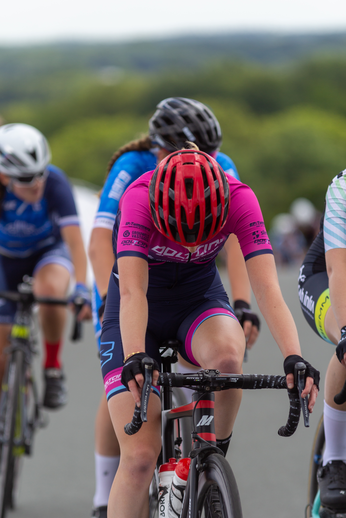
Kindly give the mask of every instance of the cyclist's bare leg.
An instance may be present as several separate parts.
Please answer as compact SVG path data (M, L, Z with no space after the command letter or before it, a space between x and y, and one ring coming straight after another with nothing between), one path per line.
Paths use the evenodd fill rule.
M324 400L324 423L326 444L323 456L323 465L327 465L331 461L335 461L346 460L346 442L344 438L346 437L346 402L342 405L337 405L334 401L334 397L342 388L346 379L346 369L339 361L337 357L334 353L328 366L325 379ZM340 332L331 306L327 311L324 323L326 333L331 341L337 344L340 337ZM326 476L326 482L318 481L322 483L322 492L323 498L327 498L325 492L328 485L328 480L336 475L329 471ZM336 476L340 478L340 473ZM341 500L343 498L340 491Z
M114 457L120 455L119 445L115 435L109 412L106 396L107 395L103 394L100 401L96 417L95 428L95 449L98 454L109 457Z
M11 329L12 326L7 324L0 324L0 383L3 377L6 365L6 356L4 353L4 349L8 346L9 342L9 337Z
M148 518L148 490L152 477L161 446L161 435L160 424L161 408L160 399L154 395L150 396L148 411L148 422L144 423L140 431L135 436L127 436L124 431L124 425L132 419L134 404L133 396L127 392L115 396L110 399L108 405L114 429L120 445L121 453L121 458L118 470L115 476L108 503L108 518Z
M68 270L59 264L48 264L40 269L35 276L34 287L34 292L36 296L44 296L56 298L65 298L68 289L70 277ZM66 322L67 314L66 307L60 306L40 305L40 313L42 329L45 339L50 343L55 343L61 340Z
M235 373L242 373L242 364L245 348L245 340L244 333L238 321L230 317L219 315L208 318L197 328L192 341L192 351L195 358L202 368L206 368L217 369L222 372ZM240 406L242 395L242 390L229 390L221 392L215 394L215 417L216 437L220 440L229 437L233 430L234 423Z
M346 411L346 402L342 405L337 405L334 401L334 396L340 392L343 386L346 379L346 370L344 366L340 363L336 355L333 354L327 369L325 380L325 400L328 405L337 410Z
M346 403L340 406L334 402L334 397L342 388L346 378L346 369L339 361L335 354L333 354L326 372L325 385L325 400L328 405L337 410L341 410L346 411ZM324 322L325 330L330 340L336 345L340 338L340 332L331 306L327 311Z
M120 451L118 442L115 435L109 412L107 401L105 393L103 393L99 405L95 422L95 490L93 500L95 509L102 507L107 506L110 492L114 477L118 468L120 457Z

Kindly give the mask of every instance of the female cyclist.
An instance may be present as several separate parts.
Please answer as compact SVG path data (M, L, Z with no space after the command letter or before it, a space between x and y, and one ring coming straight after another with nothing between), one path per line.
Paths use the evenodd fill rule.
M346 264L346 170L336 176L327 189L325 211L321 221L321 229L308 251L300 270L298 284L300 304L305 318L316 334L329 343L337 345L336 352L332 357L327 370L325 382L324 407L325 448L322 466L318 472L321 504L325 507L325 516L334 516L338 513L346 513L346 404L339 406L334 402L334 396L339 393L346 379L346 306L345 302L346 284L345 268Z
M76 210L71 188L63 172L49 163L50 159L50 150L45 137L34 127L24 124L8 124L0 127L0 290L16 290L24 275L34 276L34 291L36 295L63 298L67 293L71 276L73 272L76 284L71 300L81 296L85 302L78 319L91 318L89 293L85 285L87 262ZM60 359L62 339L66 318L66 309L61 306L48 306L41 305L40 310L41 322L45 352L44 365L44 390L43 405L48 408L58 408L66 403L67 395L64 376ZM3 351L7 343L17 304L0 300L0 378L3 373L5 362Z
M101 331L100 318L102 314L110 276L114 261L111 237L120 198L129 184L145 173L155 168L158 162L171 152L184 147L186 140L193 140L201 150L213 156L226 172L239 179L234 163L229 157L218 151L221 145L222 137L219 124L213 112L199 101L178 97L165 99L158 104L157 109L149 122L149 135L124 146L114 154L108 167L108 175L101 196L90 241L89 254L93 268L95 279L93 290L93 315L96 337L99 343ZM106 518L108 497L115 473L119 463L119 450L110 418L105 395L103 395L99 407L96 420L95 441L95 464L96 486L92 516L99 518ZM235 310L244 327L248 347L251 348L258 335L259 319L250 309L250 286L242 254L235 236L230 236L226 243L230 281ZM191 371L191 367L180 359L179 371Z
M217 161L202 151L182 150L171 154L161 161L155 170L147 173L130 185L120 201L118 214L114 227L113 245L116 258L109 284L101 338L100 359L110 414L121 451L121 460L109 498L108 517L136 518L148 516L148 490L160 448L160 400L154 396L149 401L148 422L136 436L125 436L124 426L132 417L133 407L131 400L140 405L140 392L143 382L141 359L147 355L155 360L154 385L158 374L159 346L165 339L176 338L182 343L180 354L188 361L197 366L235 373L241 372L245 345L244 333L230 305L215 265L215 259L231 232L237 236L245 259L251 285L263 315L285 359L284 366L289 388L293 387L293 371L296 361L302 361L297 331L292 317L282 297L275 268L275 264L258 202L250 188L223 172ZM231 435L241 399L241 390L216 393L215 414L216 435L221 448ZM309 396L309 410L312 411L317 396L318 372L306 361L307 377L303 397Z

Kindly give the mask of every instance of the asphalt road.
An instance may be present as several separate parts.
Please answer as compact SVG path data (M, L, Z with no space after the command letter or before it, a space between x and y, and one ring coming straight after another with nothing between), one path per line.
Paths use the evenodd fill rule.
M63 410L49 413L49 425L37 434L32 457L25 458L20 483L17 509L9 513L9 518L60 518L64 517L85 518L90 516L94 486L93 440L94 434L94 419L102 389L102 382L91 323L84 326L84 342L75 344L66 339L63 356L69 387L69 403ZM244 518L303 518L306 502L308 469L310 450L313 434L322 410L323 402L323 381L320 395L308 429L301 426L292 438L280 438L277 433L278 428L286 422L288 407L286 391L252 391L244 392L242 404L237 420L228 456L237 479L243 506ZM321 370L323 380L328 362L333 352L333 347L318 339L304 321L299 305L296 291L298 268L280 272L279 278L284 297L294 316L300 336L304 357ZM262 328L259 340L249 355L243 371L273 374L282 374L282 356L262 318Z

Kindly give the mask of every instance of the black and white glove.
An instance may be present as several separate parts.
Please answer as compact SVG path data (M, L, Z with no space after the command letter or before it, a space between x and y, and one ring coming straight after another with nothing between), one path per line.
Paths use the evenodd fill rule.
M144 352L140 352L134 354L128 358L125 362L122 370L121 381L124 386L129 390L128 383L133 379L135 379L136 374L142 374L144 377L144 366L141 361L149 356ZM153 360L154 364L153 371L155 370L160 371L159 365L156 360Z
M306 365L305 378L310 377L313 379L314 383L319 391L320 372L316 369L308 362L298 355L290 355L285 358L284 363L284 370L285 374L294 374L294 369L297 362L302 362Z
M336 355L340 363L342 361L346 352L346 327L345 325L342 329L341 327L341 337L336 348Z
M260 320L257 314L251 311L250 306L246 301L240 300L235 300L233 305L235 314L241 326L244 327L244 321L250 321L253 326L257 327L258 331L260 330Z

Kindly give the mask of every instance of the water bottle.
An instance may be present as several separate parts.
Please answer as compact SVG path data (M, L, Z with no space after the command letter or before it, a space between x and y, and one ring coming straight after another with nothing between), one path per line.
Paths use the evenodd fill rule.
M158 504L159 508L158 510L159 514L159 518L168 518L168 513L169 493L173 477L177 463L175 458L170 458L168 462L161 465L159 469L159 500Z
M190 458L184 458L179 460L175 470L171 485L169 496L168 517L171 518L179 518L181 513L183 503L184 493L187 482L191 460Z

